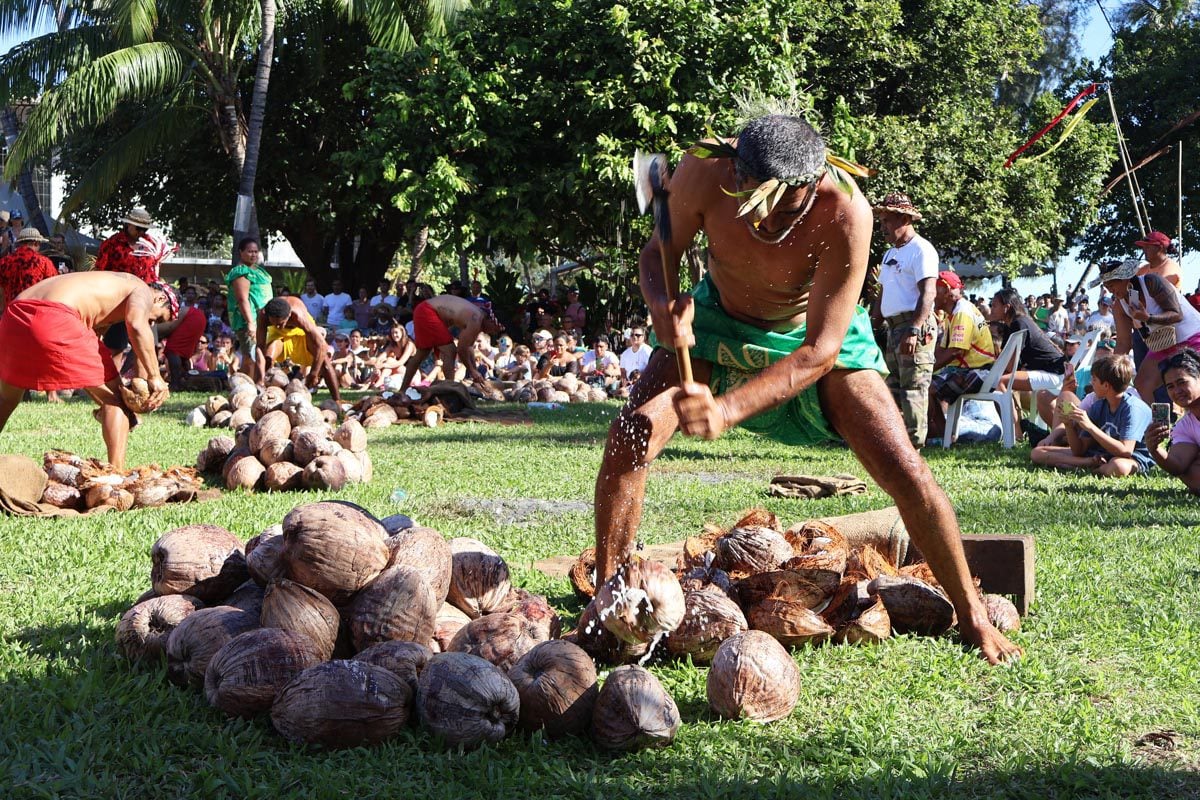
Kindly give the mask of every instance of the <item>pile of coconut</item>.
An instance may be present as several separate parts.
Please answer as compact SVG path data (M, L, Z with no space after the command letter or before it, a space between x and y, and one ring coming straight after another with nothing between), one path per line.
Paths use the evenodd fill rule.
M263 415L262 406L279 407L294 395L305 397L305 403L312 405L312 395L302 381L291 379L281 369L273 368L265 374L265 389L258 388L252 378L244 373L237 373L229 377L230 392L228 396L214 395L188 413L184 421L191 427L227 428L236 430L247 424L257 421ZM319 417L329 424L336 425L340 417L341 407L331 399L327 399L314 409L316 413L309 415L314 419ZM268 400L259 400L265 394L270 395ZM284 400L278 400L281 392Z
M189 467L172 467L165 469L153 464L130 470L118 470L106 462L84 458L64 451L52 450L44 453L43 466L49 479L40 502L61 508L82 511L103 507L124 511L132 508L155 507L169 503L192 501L203 487L203 482L196 470Z
M240 385L232 392L230 402L242 402L253 393L249 406L240 406L234 414L245 412L250 421L238 424L235 437L217 436L197 456L197 470L208 473L220 473L227 489L283 491L301 488L339 490L348 484L371 482L374 468L367 450L366 432L356 419L348 419L336 429L337 412L315 408L308 390L294 381L285 388L270 386L260 392Z
M538 379L530 381L520 381L513 384L501 383L504 399L517 402L526 402L588 403L603 402L609 398L604 389L590 385L569 373L560 378L550 379Z

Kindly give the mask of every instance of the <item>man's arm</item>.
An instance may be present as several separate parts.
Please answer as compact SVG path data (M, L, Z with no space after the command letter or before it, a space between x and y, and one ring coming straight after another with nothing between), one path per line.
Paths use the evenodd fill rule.
M1183 320L1183 314L1178 302L1178 296L1173 286L1155 274L1148 274L1142 277L1147 289L1163 311L1156 314L1148 314L1144 306L1134 312L1134 317L1155 327L1174 325Z
M307 348L313 358L313 362L309 375L309 382L315 387L322 379L324 366L328 358L328 346L320 329L307 312L303 314L292 313L297 319L299 327L305 332Z
M1121 355L1130 353L1132 348L1132 321L1125 311L1123 304L1118 301L1114 303L1112 310L1115 326L1116 347L1115 354Z
M257 315L256 320L256 324L252 331L255 337L256 351L256 360L262 361L260 365L264 371L272 366L273 359L267 354L266 341L266 336L268 327L264 311L260 310ZM261 382L263 376L257 376Z
M148 404L148 408L157 408L167 397L167 387L160 374L155 339L150 319L156 293L144 284L138 283L125 302L125 323L135 361L137 375L145 379L149 385L151 397Z
M472 380L482 384L485 380L476 365L474 355L474 344L482 328L483 313L479 312L460 333L457 343L458 360L463 364ZM453 380L452 376L448 379Z

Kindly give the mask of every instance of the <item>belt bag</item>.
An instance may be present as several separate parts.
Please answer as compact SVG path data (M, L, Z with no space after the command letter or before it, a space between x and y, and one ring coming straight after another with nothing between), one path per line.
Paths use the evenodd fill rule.
M1176 329L1174 325L1165 325L1155 329L1144 337L1147 347L1152 351L1159 352L1164 351L1176 345L1177 341Z

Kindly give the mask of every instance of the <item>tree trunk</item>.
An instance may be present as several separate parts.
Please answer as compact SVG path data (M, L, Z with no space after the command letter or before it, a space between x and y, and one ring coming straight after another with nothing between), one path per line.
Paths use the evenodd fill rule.
M233 235L234 249L233 258L235 264L237 257L237 241L246 236L259 237L258 221L254 204L255 184L270 76L274 49L276 6L275 0L261 0L261 17L262 37L256 70L243 161L240 165L240 177Z
M413 238L411 248L411 256L409 280L415 281L419 281L421 272L423 271L423 256L427 248L429 232L428 225L422 225L417 231Z
M32 168L27 165L20 173L17 181L19 193L22 199L26 214L26 224L37 229L47 236L53 233L42 208L34 186ZM10 108L5 108L0 114L0 124L10 152L19 134L19 125L14 111Z

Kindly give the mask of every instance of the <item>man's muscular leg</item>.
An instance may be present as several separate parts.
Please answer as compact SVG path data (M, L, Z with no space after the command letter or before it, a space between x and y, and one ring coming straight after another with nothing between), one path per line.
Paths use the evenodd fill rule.
M662 450L678 428L678 419L673 406L674 389L679 385L677 361L673 354L659 348L654 354L638 382L633 388L628 402L610 427L601 467L597 478L594 498L596 541L597 586L606 581L631 554L641 519L648 466ZM706 383L711 372L708 362L693 360L695 380Z
M984 657L993 665L1022 652L988 622L986 610L973 586L962 548L959 527L953 510L945 494L936 483L927 465L910 443L903 421L882 378L876 372L835 370L818 383L822 407L828 420L843 437L870 475L894 500L908 531L953 603L958 616L960 631L965 639L980 648Z
M101 425L102 435L106 445L108 462L117 469L124 469L127 445L131 424L132 413L125 407L117 388L119 379L108 384L85 390L100 406L96 415Z
M0 431L3 430L12 413L22 400L24 395L25 390L19 387L0 382Z

